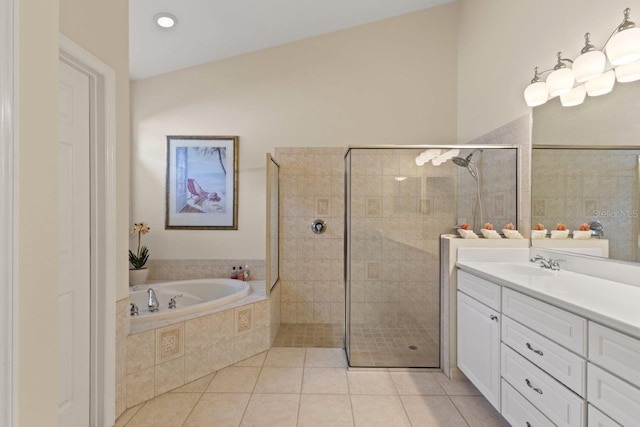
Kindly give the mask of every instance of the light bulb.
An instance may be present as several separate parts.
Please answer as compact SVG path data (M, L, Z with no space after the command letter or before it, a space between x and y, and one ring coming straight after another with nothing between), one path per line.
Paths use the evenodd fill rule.
M620 31L613 36L612 36L607 45L606 50L607 55L612 65L616 66L630 63L640 59L640 28L633 27Z
M569 68L561 68L552 72L548 77L546 82L547 88L549 95L553 97L567 93L571 91L575 80L573 71Z
M588 81L585 84L587 93L590 97L603 95L608 93L612 90L615 83L615 74L614 70L611 70L598 77Z
M524 93L525 101L529 107L533 107L541 105L547 102L549 95L546 83L542 81L539 81L532 83L525 89Z
M166 13L162 12L164 13L159 13L154 16L154 22L159 26L165 29L171 28L175 26L177 22L177 18L173 15Z
M579 105L583 103L586 96L586 90L585 85L579 85L574 88L569 92L560 96L561 104L565 107L570 107Z
M598 76L602 74L604 70L606 62L606 57L604 53L596 50L592 50L581 55L575 59L572 68L575 76L575 80L579 83L582 83Z
M631 82L635 81L640 80L640 60L632 63L619 66L615 68L616 77L618 82L623 83Z

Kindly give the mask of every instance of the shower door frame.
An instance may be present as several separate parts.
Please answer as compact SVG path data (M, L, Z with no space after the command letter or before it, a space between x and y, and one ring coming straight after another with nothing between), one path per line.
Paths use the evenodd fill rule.
M392 145L349 145L344 156L345 168L344 175L345 179L344 186L345 190L344 209L345 220L344 225L344 266L345 316L344 344L348 367L359 368L371 368L366 366L351 365L350 346L350 290L350 233L351 204L349 200L351 193L350 189L351 171L346 169L351 167L350 154L352 150L366 149L381 150L401 149L412 150L441 149L445 150L456 149L474 150L479 149L514 149L516 154L516 198L515 202L516 210L516 230L522 220L522 210L520 205L521 197L521 191L526 190L530 194L531 190L529 177L529 189L521 189L523 178L521 174L523 149L528 149L530 153L532 148L516 144L455 144L421 145ZM457 313L451 309L451 303L448 289L444 288L442 267L442 254L439 248L440 285L439 290L440 307L439 320L439 362L437 367L415 368L436 371L442 371L444 366L448 368L450 353L450 335L458 331L452 330L451 317L455 317Z

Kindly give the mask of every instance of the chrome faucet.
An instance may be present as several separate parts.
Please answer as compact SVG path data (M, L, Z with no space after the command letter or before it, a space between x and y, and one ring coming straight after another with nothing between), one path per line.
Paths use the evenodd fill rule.
M148 308L150 312L155 312L159 310L159 302L156 296L155 291L151 288L149 288L148 291L149 298L148 301Z
M539 262L541 267L547 269L552 269L552 263L551 265L552 260L544 258L544 257L540 255L537 255L529 260L533 263Z
M558 271L560 270L560 262L567 262L563 259L550 259L551 269L551 270Z

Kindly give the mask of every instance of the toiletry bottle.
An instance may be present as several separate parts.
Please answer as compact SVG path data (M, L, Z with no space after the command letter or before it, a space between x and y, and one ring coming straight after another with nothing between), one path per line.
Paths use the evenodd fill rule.
M237 273L235 265L234 267L232 267L231 275L231 279L237 279Z
M244 268L244 281L249 281L250 279L250 271L247 263Z
M243 266L239 266L237 272L237 280L244 280L243 272L242 267Z

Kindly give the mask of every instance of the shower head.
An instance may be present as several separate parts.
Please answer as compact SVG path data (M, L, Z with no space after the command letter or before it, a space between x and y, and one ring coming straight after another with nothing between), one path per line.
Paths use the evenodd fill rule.
M452 160L455 164L461 167L465 167L468 168L472 158L473 154L478 151L483 151L479 149L476 149L471 152L466 158L458 157L453 157Z

